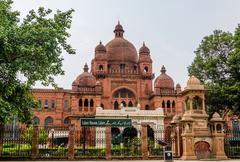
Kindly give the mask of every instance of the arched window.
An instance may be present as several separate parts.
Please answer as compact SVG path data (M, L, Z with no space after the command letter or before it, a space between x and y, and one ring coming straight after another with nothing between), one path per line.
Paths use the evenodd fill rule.
M87 111L88 107L88 99L85 99L84 102L84 111Z
M137 65L134 65L134 71L137 71Z
M46 127L52 124L53 124L53 118L51 117L47 117L45 120L44 124Z
M39 125L40 123L40 119L39 118L35 116L33 119L33 125Z
M145 105L145 110L150 110L150 109L149 105Z
M221 133L222 129L222 128L221 124L217 124L216 129L217 129L217 133Z
M175 101L172 101L172 108L175 108Z
M119 90L115 92L114 91L113 97L116 98L134 98L134 96L133 92L132 92L129 90L125 88Z
M195 96L192 101L192 107L194 110L198 110L202 109L202 99L200 97L196 96Z
M64 120L64 124L67 125L71 124L70 123L70 121L69 117L66 117Z
M168 99L167 104L167 108L170 108L170 101Z
M118 108L118 102L116 100L114 103L114 109L117 110Z
M82 111L83 102L82 99L79 99L79 111Z
M99 70L103 70L103 65L99 65Z
M94 103L93 99L91 99L90 102L90 111L93 111Z
M147 73L148 71L148 67L146 65L144 68L144 73Z
M125 101L120 102L123 104L123 107L126 107L127 105Z
M165 108L165 101L163 99L162 104L162 108Z
M133 103L130 101L129 100L128 107L133 107Z

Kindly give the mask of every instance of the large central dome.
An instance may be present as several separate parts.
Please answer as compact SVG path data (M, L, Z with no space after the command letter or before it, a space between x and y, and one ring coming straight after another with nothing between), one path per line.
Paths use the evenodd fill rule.
M114 32L115 34L115 38L108 43L106 44L106 48L108 61L119 62L129 62L136 63L138 62L138 58L137 51L133 44L123 38L123 33L124 31L122 27L119 22L118 23L115 28Z

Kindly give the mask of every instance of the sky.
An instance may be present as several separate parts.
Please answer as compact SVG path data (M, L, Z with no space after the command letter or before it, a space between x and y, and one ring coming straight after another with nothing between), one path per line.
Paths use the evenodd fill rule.
M94 56L94 50L100 40L105 45L114 38L113 30L119 19L125 31L124 37L134 45L138 51L144 41L150 50L151 57L153 61L153 71L155 74L155 78L159 75L162 65L166 66L167 74L173 78L175 85L178 83L184 88L188 79L188 73L187 68L192 62L195 56L194 51L196 50L204 36L210 35L217 29L225 31L234 32L235 28L240 22L240 0L14 0L13 6L13 10L17 10L21 12L21 18L25 17L29 10L36 9L41 6L52 9L54 12L58 9L64 11L74 9L71 29L69 31L71 35L68 41L76 51L76 55L69 55L65 52L61 53L64 58L63 65L65 72L65 76L56 76L55 80L59 87L70 89L73 81L77 76L83 72L82 68L86 62L90 66L92 60ZM44 88L38 82L34 88Z

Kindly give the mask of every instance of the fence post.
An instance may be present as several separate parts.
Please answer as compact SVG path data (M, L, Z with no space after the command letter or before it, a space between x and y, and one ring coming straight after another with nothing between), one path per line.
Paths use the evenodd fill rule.
M108 125L106 128L105 140L106 142L106 160L111 160L111 125Z
M69 126L69 132L68 147L68 160L73 160L74 158L74 151L75 139L74 135L75 137L75 128L73 124Z
M4 138L3 140L4 136L4 125L2 124L0 124L0 158L2 156L3 142Z
M141 132L141 136L142 146L141 144L142 148L142 155L144 160L148 159L148 148L147 133L147 125L145 124L140 125L142 126Z
M32 139L32 152L31 157L34 161L38 156L38 152L39 152L38 146L39 142L39 126L35 125L33 126ZM29 133L31 132L26 132Z

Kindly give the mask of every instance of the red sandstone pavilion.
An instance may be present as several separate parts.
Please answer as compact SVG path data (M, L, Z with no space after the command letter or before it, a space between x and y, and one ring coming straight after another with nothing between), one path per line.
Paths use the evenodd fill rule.
M123 35L124 31L122 25L118 22L114 30L115 37L104 46L101 41L95 48L95 57L92 59L90 72L87 64L84 65L83 72L72 82L72 89L33 89L33 94L39 102L39 108L35 109L34 114L34 123L42 126L46 126L50 124L55 125L69 124L70 123L75 124L76 126L80 125L80 117L95 117L96 113L96 107L102 107L103 110L118 110L124 107L138 107L142 110L150 111L160 108L164 111L164 128L168 127L173 116L182 112L181 89L179 83L175 86L172 78L166 74L166 70L164 66L162 66L160 75L155 79L153 87L154 74L152 70L152 61L149 48L143 42L143 45L138 52L132 43L125 39Z

